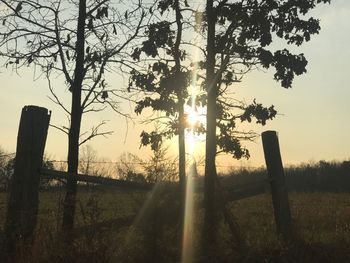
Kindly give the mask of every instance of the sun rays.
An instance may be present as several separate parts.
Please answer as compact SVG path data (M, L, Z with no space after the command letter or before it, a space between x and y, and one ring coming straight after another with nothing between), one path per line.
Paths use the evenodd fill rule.
M201 125L205 127L206 121L206 108L196 105L197 98L201 93L198 83L198 77L197 73L198 67L197 63L194 63L194 66L192 78L192 84L189 88L190 99L189 103L185 107L185 112L187 116L187 121L189 125L189 128L186 133L186 140L188 148L187 155L189 167L187 174L185 203L184 220L182 251L182 263L189 263L193 262L195 257L194 252L194 200L194 179L197 175L196 162L194 157L195 153L196 143L200 141L205 141L205 135L198 133L198 129ZM194 60L200 60L199 50L194 50ZM197 22L197 26L201 26L202 16L199 16ZM199 36L196 41L201 41Z

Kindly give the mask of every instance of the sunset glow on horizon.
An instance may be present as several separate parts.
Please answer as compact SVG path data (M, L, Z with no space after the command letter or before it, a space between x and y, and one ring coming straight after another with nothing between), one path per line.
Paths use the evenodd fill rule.
M350 1L338 0L328 6L321 6L311 12L314 16L320 18L321 24L320 34L314 37L304 45L294 48L295 53L304 53L309 62L307 68L307 74L295 78L293 88L286 90L273 80L273 72L257 70L247 75L234 91L236 95L249 102L254 98L265 105L274 105L280 114L274 119L262 127L253 123L248 128L260 133L265 130L277 130L280 135L281 150L283 159L286 164L295 164L305 162L323 160L345 160L350 158L349 150L350 146L350 126L346 120L348 119L350 91L347 78L350 60L350 53L347 44L350 40L350 28L347 21L350 14ZM9 152L15 152L18 126L21 110L25 105L36 105L45 107L52 111L51 124L67 126L67 119L64 112L47 98L48 94L47 81L33 76L33 69L27 68L17 74L4 67L1 71L3 94L0 99L0 109L2 120L2 130L0 136L0 147ZM83 115L82 132L90 130L92 124L98 123L102 120L109 120L104 128L115 132L106 138L98 137L89 143L97 152L99 156L115 162L123 152L130 152L142 156L147 156L151 154L150 149L145 147L140 148L140 132L146 128L133 113L133 104L121 101L120 107L123 112L130 114L134 119L127 121L123 117L110 110ZM49 131L45 152L55 160L65 160L67 156L67 138L65 134L51 127ZM223 161L218 160L219 165L248 166L256 167L264 164L261 142L258 138L255 142L248 142L247 146L251 154L251 159L238 161L228 157ZM62 97L66 107L70 108L69 93L59 76L51 82L58 94ZM108 83L113 87L120 88L127 85L128 81L126 77L111 74ZM281 42L275 42L275 47L283 47ZM176 146L171 154L176 155ZM172 141L168 144L175 145Z

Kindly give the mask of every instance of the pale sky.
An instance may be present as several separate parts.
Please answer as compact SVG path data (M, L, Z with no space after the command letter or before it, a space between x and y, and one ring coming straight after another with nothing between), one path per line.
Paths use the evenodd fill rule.
M249 73L235 91L240 99L243 98L248 102L255 98L267 106L273 104L281 115L263 127L253 124L246 128L261 132L265 130L278 130L283 162L287 164L295 164L323 160L350 160L350 119L348 115L350 111L350 85L348 79L350 75L350 22L350 0L333 0L331 5L322 5L313 11L314 16L321 19L321 32L301 47L292 49L298 53L304 53L309 62L306 74L295 79L292 89L285 90L273 78L273 71ZM63 112L58 108L47 98L48 92L46 80L34 80L32 70L22 71L19 76L3 68L0 70L2 94L0 98L0 117L1 121L0 146L11 153L15 151L17 134L21 108L26 105L38 105L52 110L52 116L51 123L58 125L67 123ZM88 143L97 151L99 156L113 160L117 160L120 154L126 151L144 156L150 152L145 149L139 150L139 135L144 126L135 119L135 124L129 122L128 129L124 118L109 110L99 114L85 116L83 120L83 127L87 129L102 120L110 120L105 128L115 133L107 138L99 137ZM46 151L52 159L65 160L67 153L67 143L66 136L54 129L50 128L46 146ZM228 158L217 160L220 165L246 166L250 165L254 167L264 165L262 146L260 137L255 142L247 144L252 156L248 161L238 161ZM116 77L107 81L118 88L127 83L127 77L124 81ZM66 99L69 104L69 92L55 83L55 87ZM125 112L131 112L133 107L124 102L122 106ZM275 43L275 48L283 48L283 43Z

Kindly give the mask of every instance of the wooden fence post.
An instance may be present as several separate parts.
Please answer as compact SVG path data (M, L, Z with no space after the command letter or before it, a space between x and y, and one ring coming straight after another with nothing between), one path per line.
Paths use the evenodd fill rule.
M17 242L31 240L36 226L38 206L38 194L40 178L39 170L42 165L44 151L48 129L50 118L50 114L46 108L35 106L25 106L22 110L17 140L17 145L14 169L14 173L11 179L8 197L8 203L6 220L5 225L5 235L4 252L9 255L13 254L16 246Z
M292 241L293 233L291 215L288 198L288 192L286 186L284 171L280 151L278 137L276 131L266 131L262 133L262 137L265 159L268 173L270 180L271 192L277 231L278 234L281 235L284 241L288 242Z

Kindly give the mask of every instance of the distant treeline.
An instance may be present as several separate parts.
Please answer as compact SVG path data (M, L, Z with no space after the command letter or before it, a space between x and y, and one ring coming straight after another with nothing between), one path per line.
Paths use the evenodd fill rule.
M339 192L350 191L350 161L338 162L333 162L319 161L318 163L306 164L295 166L291 166L284 169L286 178L287 186L289 191L296 191L311 192L315 191L334 192ZM235 185L247 184L268 179L266 170L264 168L254 169L255 170L244 169L230 172L228 177L224 179L230 181L228 183Z

